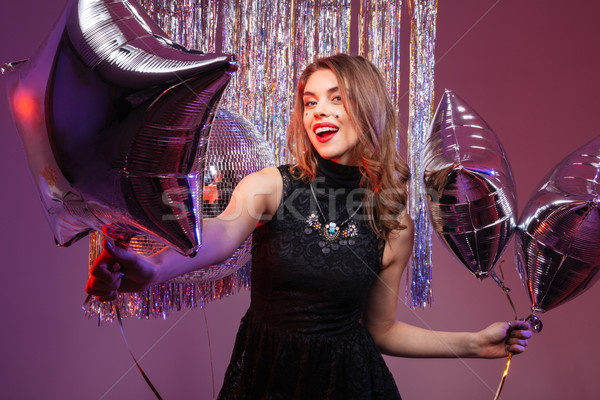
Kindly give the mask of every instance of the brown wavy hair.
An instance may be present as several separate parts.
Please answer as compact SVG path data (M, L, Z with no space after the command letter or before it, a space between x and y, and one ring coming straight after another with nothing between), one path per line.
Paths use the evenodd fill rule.
M399 222L399 217L406 208L407 198L407 184L410 174L406 163L398 154L396 147L397 116L381 73L371 62L360 56L352 56L345 54L337 54L333 56L318 59L307 67L299 78L294 107L287 133L288 155L294 164L291 170L294 177L310 184L315 177L317 170L315 151L304 128L303 120L304 108L303 97L304 89L309 78L315 71L325 69L331 70L337 78L343 104L356 128L358 135L358 142L354 150L355 159L359 160L359 167L362 173L361 187L365 189L364 207L372 229L381 239L386 239L391 231L407 228Z

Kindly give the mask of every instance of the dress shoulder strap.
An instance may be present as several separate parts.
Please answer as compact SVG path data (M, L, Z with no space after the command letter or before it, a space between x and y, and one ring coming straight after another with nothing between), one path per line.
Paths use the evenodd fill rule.
M286 198L293 190L293 179L290 170L291 166L288 164L284 164L286 165L281 165L277 167L281 175L283 184L282 191L282 200Z

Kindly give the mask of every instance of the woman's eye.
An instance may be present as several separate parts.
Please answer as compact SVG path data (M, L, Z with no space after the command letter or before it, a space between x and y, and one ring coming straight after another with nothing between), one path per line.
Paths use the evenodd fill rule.
M331 99L335 102L341 102L342 100L340 95L336 95Z
M315 101L309 100L310 101L306 101L304 104L305 107L311 107L315 105L316 103Z

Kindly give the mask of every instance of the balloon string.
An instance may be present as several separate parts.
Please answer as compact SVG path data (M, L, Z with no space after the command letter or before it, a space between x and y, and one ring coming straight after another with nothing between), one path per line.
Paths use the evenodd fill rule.
M490 275L492 278L504 292L513 311L515 320L519 318L513 301L509 294L511 289L505 286L504 281L504 276L502 268L502 264L505 260L501 260L497 267L500 272L501 278L493 271L490 272Z
M508 292L505 292L507 298L513 310L515 316L515 320L519 318L518 317L515 306Z
M215 396L215 381L214 366L213 357L208 324L206 313L206 308L203 308L203 312L206 329L207 338L209 351L209 356L211 368L212 386L212 393L213 399Z
M507 359L505 368L502 376L501 381L495 395L494 400L498 400L504 385L507 376L511 361L512 355L510 351L507 358Z
M132 358L147 384L153 392L158 400L162 400L162 398L146 374L138 362L131 349L127 341L124 331L121 315L119 308L115 306L118 321L122 336L129 351Z
M506 287L504 283L504 276L502 268L502 264L505 260L501 260L498 266L498 270L500 271L500 277L498 277L493 270L490 274L503 291L504 292L513 311L515 320L518 319L516 308L513 301L509 294L510 288ZM498 400L506 380L507 375L511 364L512 353L509 351L508 355L505 368L501 378L501 380L495 395L494 400Z
M119 308L116 304L112 303L113 307L115 310L120 330L124 341L132 358L145 381L155 395L157 399L162 400L162 398L139 363L134 355L132 350L128 343L124 330L121 313ZM130 241L134 234L119 231L120 230L110 226L104 226L102 229L103 234L112 238L117 246L124 249L127 249ZM84 309L85 309L93 296L88 295L84 302Z
M147 375L144 371L134 355L132 350L127 341L125 334L120 311L118 306L115 305L114 308L116 311L117 318L122 336L125 343L131 356L137 367L147 384L153 392L158 400L163 400L157 390L152 383ZM91 295L88 295L84 302L84 308L86 308L88 304L92 297Z

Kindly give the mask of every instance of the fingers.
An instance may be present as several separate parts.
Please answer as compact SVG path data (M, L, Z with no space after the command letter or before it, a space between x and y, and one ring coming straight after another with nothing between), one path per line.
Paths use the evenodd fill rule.
M507 323L508 327L507 332L505 343L506 343L506 351L515 354L519 354L525 351L528 344L528 339L532 337L532 332L528 323L519 319L514 321L510 321Z
M97 296L99 301L108 301L115 300L118 294L117 290L114 290L101 283L100 281L96 281L91 277L86 286L86 292L91 295Z
M119 264L114 260L110 262L101 262L97 261L94 265L90 271L90 275L100 280L107 282L113 281L113 280L122 273L119 272L120 268Z
M97 296L99 301L110 301L116 299L124 274L120 272L120 265L114 257L105 251L96 259L90 271L90 275L85 289L88 294Z
M103 246L106 252L111 256L117 259L125 261L132 261L136 257L136 253L122 248L115 245L107 239L104 239Z
M102 254L96 261L90 271L90 281L97 283L101 283L116 290L120 284L120 281L124 274L120 272L120 266L117 261L111 258L110 260L106 261L103 260Z
M523 346L515 344L513 345L507 345L506 347L507 353L518 354L524 353L526 345L524 346Z
M510 346L515 345L516 345L524 347L528 345L528 340L526 339L522 339L512 338L508 340L507 339L506 344Z
M117 265L118 259L114 258L111 254L104 250L95 260L90 273L92 273L96 268L104 266L108 271L113 272L119 269L119 265Z
M529 323L525 321L520 320L511 321L507 322L508 329L507 330L507 337L509 338L514 337L529 338L532 336L532 332Z
M114 291L110 292L106 292L88 293L95 296L96 296L97 300L101 302L105 302L112 301L116 300L118 296L118 292Z
M517 338L528 339L532 337L532 332L529 327L528 325L524 325L523 328L516 328L508 332L507 337L508 338Z
M156 268L142 256L133 251L129 251L114 245L106 240L103 243L105 249L96 260L90 271L90 277L85 290L90 294L98 296L100 300L114 300L117 296L118 292L135 292L144 290L154 281L156 273Z
M100 299L101 297L106 298L109 300L114 300L117 296L119 287L120 287L123 276L123 274L117 273L115 277L111 280L107 281L91 276L88 280L86 287L86 293L93 295L98 296L101 301L107 301Z
M115 273L111 280L107 280L99 279L95 277L91 277L88 281L88 285L91 289L105 291L114 291L118 290L122 282L123 274Z

